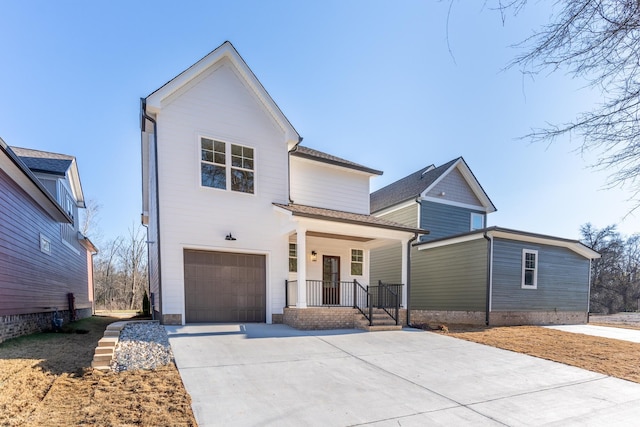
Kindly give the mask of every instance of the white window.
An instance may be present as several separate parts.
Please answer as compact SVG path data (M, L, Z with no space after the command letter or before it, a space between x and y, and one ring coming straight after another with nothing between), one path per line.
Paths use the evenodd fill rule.
M364 254L362 249L351 249L351 276L363 276L363 268Z
M201 173L201 184L202 186L253 194L254 192L254 149L249 147L224 142L202 137L200 140L200 147L201 155L200 159Z
M538 250L523 249L522 260L522 280L521 287L524 289L537 289L537 282L538 260Z
M289 243L289 272L297 272L297 245L294 243Z
M485 228L485 215L483 214L475 213L471 213L471 219L470 230L472 231L481 229Z

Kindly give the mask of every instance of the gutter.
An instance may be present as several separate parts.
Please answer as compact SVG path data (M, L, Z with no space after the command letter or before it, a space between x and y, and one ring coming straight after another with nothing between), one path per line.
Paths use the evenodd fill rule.
M149 121L153 124L154 146L154 152L153 152L155 167L155 187L156 209L156 230L157 234L155 243L157 246L157 254L158 298L159 312L162 313L162 271L161 267L160 224L159 182L158 171L157 124L156 120L147 114L146 109L146 98L141 98L141 131L146 131L145 120ZM149 297L151 297L150 281L151 277L150 265L147 263L149 282ZM153 303L152 299L152 319L154 316ZM147 243L149 241L148 228L147 226ZM147 250L149 253L149 243L147 245ZM141 139L145 136L141 135Z
M492 282L492 269L493 247L493 236L489 234L486 230L483 234L483 236L487 241L487 272L486 295L486 303L485 324L489 327L490 319L491 304Z

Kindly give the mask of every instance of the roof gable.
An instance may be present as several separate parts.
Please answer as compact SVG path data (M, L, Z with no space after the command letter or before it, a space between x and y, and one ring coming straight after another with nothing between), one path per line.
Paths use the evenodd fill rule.
M85 207L85 202L76 161L75 157L69 155L19 147L11 147L11 149L29 169L32 172L49 174L64 177L68 177L74 196L79 207Z
M46 189L38 179L24 163L16 153L0 138L0 168L19 186L31 197L55 220L65 223L72 223L72 220L60 205Z
M371 213L378 212L411 199L415 199L420 197L427 198L431 197L438 192L438 186L444 183L447 178L453 181L460 181L460 177L467 184L470 191L466 195L467 201L472 201L471 197L475 197L475 200L489 212L494 212L496 209L486 193L479 183L462 157L459 157L437 167L432 165L421 169L371 194L370 199Z
M144 101L148 112L156 113L160 110L170 97L182 88L201 78L224 62L228 61L245 85L249 88L264 107L274 121L283 131L286 139L291 148L301 140L300 136L253 73L245 62L230 42L227 41L148 96Z

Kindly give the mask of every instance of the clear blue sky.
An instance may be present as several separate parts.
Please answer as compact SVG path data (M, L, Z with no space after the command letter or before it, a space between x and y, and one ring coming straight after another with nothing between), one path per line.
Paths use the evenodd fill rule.
M475 1L454 1L447 29L448 2L410 1L196 1L182 2L150 1L0 1L2 36L0 43L0 135L8 144L77 156L85 197L101 203L100 227L105 240L122 234L140 221L140 192L139 101L225 41L230 40L304 139L304 144L386 172L372 181L372 191L432 163L438 165L462 155L499 210L490 216L488 224L578 239L580 225L591 221L597 228L616 223L625 235L640 231L640 212L622 219L633 206L626 190L603 188L608 173L588 169L593 153L583 157L571 151L580 147L577 140L562 139L550 146L518 140L533 127L570 120L579 112L600 101L599 95L582 89L586 82L571 80L563 72L524 79L517 69L502 71L518 51L510 46L524 38L551 16L544 2L532 2L530 9L503 25L499 14Z

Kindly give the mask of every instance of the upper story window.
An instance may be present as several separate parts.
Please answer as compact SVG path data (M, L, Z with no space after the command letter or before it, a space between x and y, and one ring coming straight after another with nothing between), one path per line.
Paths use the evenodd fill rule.
M201 184L202 186L253 194L254 192L254 149L249 147L228 143L207 138L201 138L200 142L201 156Z
M475 213L471 213L471 219L470 230L472 231L481 229L485 228L485 215L483 214Z
M523 249L522 262L522 280L521 287L524 289L537 289L537 281L538 259L538 250Z

